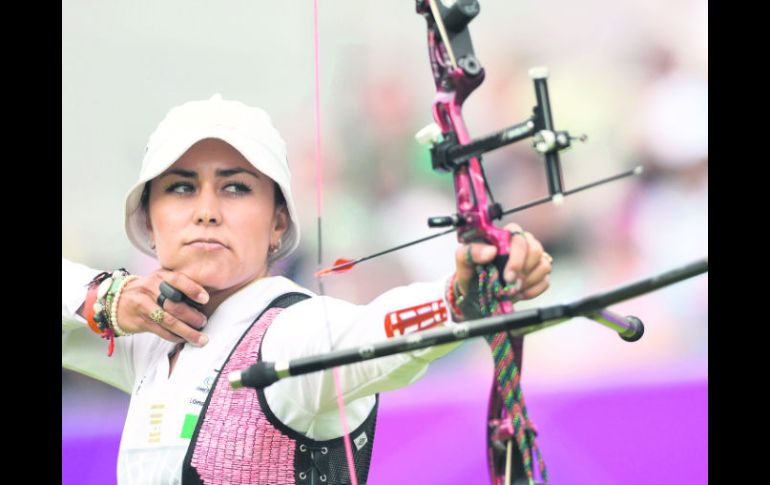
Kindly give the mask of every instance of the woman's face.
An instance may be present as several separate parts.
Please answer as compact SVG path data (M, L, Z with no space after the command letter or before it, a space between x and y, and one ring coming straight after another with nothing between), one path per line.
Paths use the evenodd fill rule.
M285 208L276 209L274 201L274 182L255 168L232 146L218 139L205 139L195 144L166 171L151 181L149 204L149 229L155 244L158 258L164 268L181 272L210 290L222 290L240 286L267 274L267 257L269 246L277 244L288 225L289 218Z

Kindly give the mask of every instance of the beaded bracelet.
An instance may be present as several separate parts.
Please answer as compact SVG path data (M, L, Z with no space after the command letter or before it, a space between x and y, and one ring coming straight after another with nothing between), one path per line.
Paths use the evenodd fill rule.
M111 272L101 272L92 279L88 285L88 291L85 303L84 312L84 316L87 320L91 329L100 336L104 331L106 319L103 313L103 304L98 300L103 299L106 290L102 284L111 277Z
M97 334L101 334L101 331L98 326L94 318L95 314L94 309L94 304L97 298L97 289L96 285L90 285L88 289L87 295L83 307L83 315L86 320L88 324L90 329Z
M112 356L114 349L114 339L116 336L116 331L111 322L111 306L118 289L122 287L124 280L130 275L123 267L110 273L106 272L101 273L94 278L89 285L89 295L94 287L96 290L96 301L92 304L93 315L92 320L100 332L101 337L109 340L108 352L108 356ZM91 326L90 320L88 325ZM87 297L88 304L90 302Z
M460 310L459 305L463 301L464 297L458 290L457 292L456 274L453 274L448 281L446 292L446 298L448 302L455 321L462 321L464 318L463 312ZM458 299L456 293L460 293L460 297Z
M129 275L124 278L119 283L112 301L110 315L111 315L110 322L116 337L133 335L129 332L128 332L121 328L118 322L117 315L118 303L124 287L129 282L139 278L135 275Z

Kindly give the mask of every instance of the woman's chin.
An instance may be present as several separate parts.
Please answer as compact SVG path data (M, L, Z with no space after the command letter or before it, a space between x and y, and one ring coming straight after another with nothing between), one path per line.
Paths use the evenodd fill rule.
M208 289L217 291L224 290L241 285L245 282L250 279L248 275L243 275L243 269L237 265L232 266L225 264L212 262L210 261L183 265L175 270L188 276L202 286Z

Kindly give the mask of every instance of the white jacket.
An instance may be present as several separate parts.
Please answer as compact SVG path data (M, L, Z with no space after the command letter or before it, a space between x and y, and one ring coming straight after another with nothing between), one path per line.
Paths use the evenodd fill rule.
M84 302L88 282L100 271L62 259L62 366L104 382L132 395L121 441L118 465L118 483L123 484L180 483L182 462L190 441L190 433L222 364L246 329L272 300L285 292L300 292L315 296L312 292L283 277L271 277L258 280L235 293L211 315L203 330L210 342L202 348L186 345L181 352L170 377L168 354L175 345L149 332L116 339L113 357L107 357L107 341L99 337L76 312ZM448 308L444 298L444 279L434 282L413 284L388 291L366 305L357 305L327 296L307 299L287 308L275 319L265 335L262 345L262 358L266 361L286 360L329 352L329 331L335 350L386 340L385 319L390 312L438 300ZM373 407L376 393L406 386L422 377L431 361L458 347L458 342L345 366L339 369L349 431L361 424ZM342 435L331 371L324 371L281 380L265 390L267 402L275 415L287 426L316 440L336 438ZM452 325L449 318L439 324Z

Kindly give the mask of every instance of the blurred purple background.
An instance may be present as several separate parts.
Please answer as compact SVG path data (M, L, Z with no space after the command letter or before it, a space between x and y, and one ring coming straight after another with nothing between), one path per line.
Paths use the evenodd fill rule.
M555 392L525 392L531 416L540 430L539 445L547 464L551 483L562 485L602 484L607 485L706 484L708 467L707 432L707 381L697 380L657 385L623 386L587 391ZM488 484L485 453L486 398L490 380L459 374L454 378L429 376L407 389L382 395L369 484L374 485L399 484ZM115 482L116 459L123 417L118 412L107 416L95 410L94 414L77 415L73 413L63 414L63 485L107 485Z

